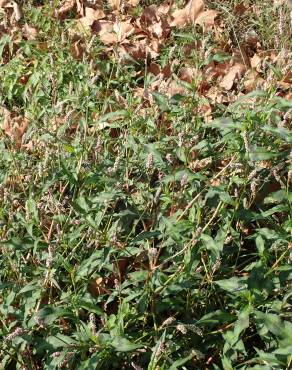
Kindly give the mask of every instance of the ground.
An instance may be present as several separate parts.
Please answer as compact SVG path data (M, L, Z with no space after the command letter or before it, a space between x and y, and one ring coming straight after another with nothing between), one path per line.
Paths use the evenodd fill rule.
M197 369L292 369L292 254L291 233L292 133L291 10L287 1L192 0L188 3L134 0L1 1L0 6L0 262L0 367L4 369L145 369L152 370Z

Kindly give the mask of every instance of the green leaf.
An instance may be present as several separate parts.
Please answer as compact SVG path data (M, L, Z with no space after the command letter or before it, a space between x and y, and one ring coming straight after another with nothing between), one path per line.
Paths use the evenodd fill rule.
M72 311L68 309L61 308L49 306L46 307L41 309L40 309L37 314L38 318L42 321L47 325L51 325L54 321L60 317L63 317L74 318L74 315Z
M55 349L60 348L65 348L74 344L77 344L77 342L71 337L59 333L55 336L50 336L46 338L46 342Z
M166 112L170 110L168 100L168 98L164 95L160 93L154 92L152 92L152 94L156 103L159 107L162 112Z
M81 299L76 301L76 307L85 309L86 310L90 312L92 312L98 315L103 315L103 311L95 304L89 301L83 300L85 299Z
M95 370L99 368L98 366L101 362L102 363L101 353L97 352L97 353L92 354L90 358L85 361L81 362L81 363L78 367L79 370Z
M292 200L292 193L290 192L287 193L287 191L282 189L281 190L274 192L268 195L264 200L264 204L279 203L280 203L287 200L287 201L291 202Z
M224 370L233 370L232 364L229 359L225 356L223 356L222 359L222 365Z
M190 353L189 355L181 359L179 359L172 363L172 364L169 369L170 370L176 370L181 366L183 365L197 355L195 354L197 353Z
M247 288L247 277L241 278L235 277L231 277L231 278L224 280L218 280L213 282L220 287L220 288L229 292L233 292L246 290Z
M93 271L98 270L99 263L100 259L102 256L102 250L98 250L98 251L93 252L89 258L84 260L77 269L76 274L76 281L79 281L80 279L88 277Z
M122 337L115 337L111 342L111 344L115 349L118 352L126 352L133 351L139 348L143 347L144 346L140 344L136 344L131 342L127 339Z
M213 238L206 234L202 234L200 238L200 239L203 243L203 244L206 249L211 251L215 256L219 256L220 252L222 252L223 248L223 242L219 240L214 240Z
M234 321L236 318L236 316L228 313L221 310L216 310L216 311L209 313L205 315L200 319L197 321L196 325L202 326L205 325L217 325L223 323Z

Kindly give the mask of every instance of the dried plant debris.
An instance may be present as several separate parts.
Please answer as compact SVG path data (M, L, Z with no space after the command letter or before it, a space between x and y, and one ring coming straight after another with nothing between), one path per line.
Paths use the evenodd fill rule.
M209 0L174 1L116 0L0 1L0 290L0 368L7 369L216 369L289 369L291 365L292 246L291 239L292 136L291 1Z

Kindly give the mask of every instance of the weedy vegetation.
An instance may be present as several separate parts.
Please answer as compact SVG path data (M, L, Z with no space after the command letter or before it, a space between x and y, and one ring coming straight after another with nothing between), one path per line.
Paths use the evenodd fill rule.
M291 185L292 181L291 126L292 111L291 12L286 1L192 0L188 3L181 1L120 0L12 1L0 0L0 7L0 250L0 360L2 369L140 369L157 370L196 369L253 370L292 369L292 302Z

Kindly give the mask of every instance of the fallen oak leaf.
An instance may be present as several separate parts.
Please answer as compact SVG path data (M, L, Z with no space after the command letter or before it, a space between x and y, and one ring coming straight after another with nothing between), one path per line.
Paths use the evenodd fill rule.
M3 106L2 111L4 118L2 128L6 135L8 135L11 139L15 141L16 147L18 149L22 146L22 142L23 136L28 126L28 122L27 118L21 116L13 117L12 113L5 108Z
M13 9L13 13L14 17L17 22L22 18L22 12L18 4L14 0L12 3Z
M162 15L166 15L170 12L173 1L174 0L167 0L165 1L161 4L158 6L157 11L160 16Z
M243 64L237 63L232 66L231 67L227 74L225 75L220 83L220 87L224 88L226 90L231 90L232 87L236 78L241 78L246 69L246 68Z
M204 8L204 1L202 0L190 0L186 6L184 7L186 8L176 10L172 15L172 20L170 23L170 27L182 27L188 24L189 23L191 23L195 24L195 22L199 15L203 12Z
M133 7L138 5L140 1L141 0L127 0L127 4L128 6L132 6Z
M105 14L101 8L97 9L86 7L85 10L85 14L83 18L78 19L78 23L82 26L86 28L92 26L92 24L96 21L104 18L105 16Z
M100 21L94 22L93 27L94 32L98 34L102 42L106 45L116 44L124 42L127 38L135 32L135 28L131 25L130 21L118 22L115 23L110 21L104 21Z
M198 69L189 67L184 67L180 69L178 76L179 79L190 84L191 84L194 79L199 76L199 72Z
M143 12L140 18L140 22L143 27L148 27L159 22L160 18L158 14L158 11L156 6L155 5L151 5L147 7L146 7Z
M84 47L81 42L81 40L77 40L72 44L71 48L71 52L74 58L78 60L82 60L84 52Z
M252 69L247 72L244 78L243 85L245 88L245 92L250 92L264 85L265 80L262 78L261 78L259 74L256 70Z
M255 54L251 59L250 57L250 62L251 68L255 69L257 72L261 72L262 58L257 54Z
M22 31L25 38L29 40L35 40L37 38L38 32L37 28L30 26L26 23L22 28Z
M121 6L121 0L108 0L108 3L113 10L120 10Z
M76 0L66 0L64 4L58 9L55 12L55 16L58 18L62 18L66 16L71 10L73 10L76 4Z
M245 6L244 2L242 2L238 4L234 7L234 14L239 15L241 15L245 13L248 9L249 8Z
M206 10L208 11L203 11L203 12L199 14L194 23L199 25L204 29L202 30L207 31L209 30L213 27L215 23L215 19L218 15L218 12L215 10Z
M131 22L129 19L128 21L118 22L114 23L113 27L113 31L116 33L117 37L117 41L120 43L126 39L128 37L134 33L135 29L131 23L129 22Z

